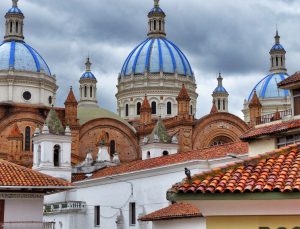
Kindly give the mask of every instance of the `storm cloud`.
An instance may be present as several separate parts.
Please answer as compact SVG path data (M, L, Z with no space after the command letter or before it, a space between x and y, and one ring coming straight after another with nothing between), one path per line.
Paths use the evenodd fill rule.
M281 42L287 51L287 67L290 74L300 69L300 44L298 37L298 28L300 28L300 2L291 0L212 0L208 1L200 0L161 0L161 6L167 15L166 21L167 37L178 45L189 59L195 73L198 86L198 117L208 113L211 107L211 94L217 83L216 78L219 71L223 74L225 87L230 94L229 100L231 112L242 117L241 112L243 101L248 95L256 83L268 73L269 65L269 51L274 42L275 29L277 23L281 37ZM153 4L153 0L69 0L65 1L57 0L19 0L19 6L25 15L25 40L37 50L46 60L53 74L56 74L59 87L57 105L62 107L70 86L76 89L79 87L78 81L84 69L85 58L90 55L93 64L92 69L98 80L98 99L100 106L116 112L116 101L115 97L117 78L123 63L130 51L139 43L146 38L147 28L147 14ZM2 0L0 4L0 12L3 16L0 21L3 26L0 32L4 36L4 15L11 5L11 0Z

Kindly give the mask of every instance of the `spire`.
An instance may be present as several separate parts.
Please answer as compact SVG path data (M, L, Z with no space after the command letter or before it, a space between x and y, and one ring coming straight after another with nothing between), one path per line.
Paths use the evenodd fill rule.
M91 68L92 62L91 64L90 59L91 58L87 57L87 60L85 64L86 68L86 72L91 72Z
M165 29L165 16L166 16L162 9L159 6L159 0L154 0L154 6L148 14L149 21L148 24L148 37L152 38L155 37L164 37L166 36Z
M4 40L7 41L15 40L18 41L22 41L24 40L23 31L23 24L24 16L22 12L18 7L18 0L12 0L12 8L9 9L5 16L6 21L5 24L6 27L5 32Z
M147 98L147 95L145 95L141 108L141 112L143 110L151 110L151 107Z
M157 122L150 136L149 137L149 143L170 143L171 141L171 137L168 135L167 130L161 118L162 117L159 117Z
M274 38L275 38L275 44L280 44L280 35L279 37L277 26L276 27L276 34Z
M256 90L254 90L252 98L249 104L249 108L252 107L262 107L262 106L256 92Z
M224 86L222 84L223 79L221 75L221 73L219 73L219 75L217 79L218 81L218 86L220 87Z
M178 95L177 100L177 101L180 100L190 101L191 99L184 84L182 84L182 87Z
M65 104L69 104L72 103L77 104L77 101L72 89L72 87L71 85L69 93L65 102Z

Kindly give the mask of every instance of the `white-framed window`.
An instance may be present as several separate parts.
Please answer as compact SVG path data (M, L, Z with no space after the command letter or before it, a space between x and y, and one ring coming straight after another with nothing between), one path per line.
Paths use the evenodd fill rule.
M94 206L94 223L96 227L99 227L100 225L100 206Z
M136 204L135 202L131 202L130 204L129 202L129 225L136 225Z

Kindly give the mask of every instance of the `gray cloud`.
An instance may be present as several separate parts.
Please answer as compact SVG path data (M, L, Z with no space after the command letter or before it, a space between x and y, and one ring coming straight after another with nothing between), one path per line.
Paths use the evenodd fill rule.
M197 76L199 98L198 103L198 116L206 114L211 109L211 93L216 84L216 73L222 70L224 78L224 84L230 95L230 111L240 116L243 102L256 82L268 73L269 63L269 50L274 42L275 25L278 24L282 42L287 51L287 63L290 74L300 69L299 57L300 45L296 28L300 27L300 1L272 0L229 0L225 1L215 0L206 1L202 0L161 0L161 6L167 15L167 30L168 38L173 41L183 50L190 61ZM59 88L58 97L58 105L62 107L70 85L78 89L78 81L84 69L85 57L90 54L93 64L92 68L98 79L98 99L102 107L116 111L115 93L118 74L126 57L132 49L146 37L147 27L147 14L153 4L152 0L143 1L133 0L122 1L118 0L88 0L84 1L76 0L63 1L59 0L32 0L24 1L20 0L19 5L26 17L25 22L25 31L26 41L39 51L47 61L53 73L57 75ZM10 6L10 0L0 1L0 13L3 17L6 11ZM4 29L4 17L0 21Z

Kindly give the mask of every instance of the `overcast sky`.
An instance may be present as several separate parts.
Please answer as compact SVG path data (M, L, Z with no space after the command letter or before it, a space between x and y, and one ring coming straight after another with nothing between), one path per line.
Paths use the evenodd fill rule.
M219 71L223 74L225 87L229 93L230 112L242 117L241 111L244 99L248 96L255 84L269 72L269 51L274 43L276 24L278 24L281 41L287 52L287 66L289 75L300 69L300 43L299 39L300 17L300 1L294 0L184 0L161 0L160 5L167 15L166 22L167 38L176 43L186 55L189 60L196 75L198 98L197 117L202 116L210 111L211 105L211 94L217 84L216 78ZM153 0L28 0L19 0L19 7L25 15L25 40L43 56L52 71L57 77L59 88L57 96L58 100L57 105L62 107L70 86L72 85L78 98L79 79L85 68L84 63L88 53L91 57L92 69L98 80L98 99L100 106L116 112L116 103L115 94L118 74L126 57L135 46L146 38L147 28L147 14L153 5ZM0 0L1 20L1 36L4 36L4 15L11 5L11 0Z

